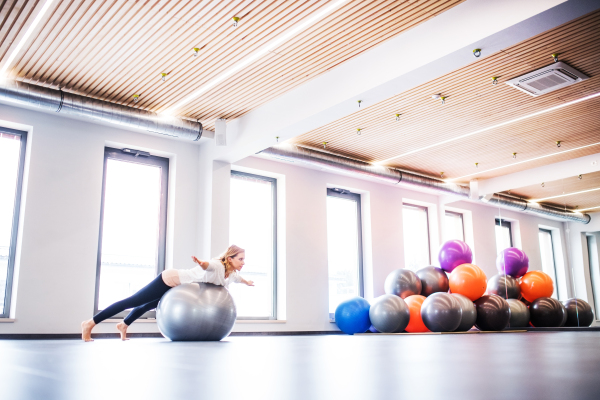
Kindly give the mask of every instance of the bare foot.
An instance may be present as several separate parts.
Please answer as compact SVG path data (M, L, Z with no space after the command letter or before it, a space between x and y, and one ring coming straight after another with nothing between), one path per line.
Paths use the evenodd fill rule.
M91 332L94 326L96 325L92 318L90 319L81 323L82 333L82 339L86 342L94 341L91 337Z
M121 336L121 338L123 341L128 340L126 337L128 326L123 322L121 322L117 324L116 327L119 331Z

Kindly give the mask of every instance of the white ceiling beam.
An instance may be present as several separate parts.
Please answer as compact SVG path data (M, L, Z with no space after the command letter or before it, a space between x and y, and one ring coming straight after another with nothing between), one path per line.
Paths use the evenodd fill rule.
M523 171L484 180L478 180L477 183L479 196L495 193L508 190L512 190L544 182L548 182L594 172L600 171L600 153L596 153L591 155L530 169Z
M600 8L600 0L573 0L566 2L559 0L505 0L500 3L494 0L469 0L404 33L393 38L323 74L297 87L239 118L229 122L227 126L228 146L215 149L215 159L234 162L275 144L278 136L280 142L344 117L358 110L358 100L362 100L362 107L367 107L488 56L500 50L515 44ZM481 58L475 58L472 53L473 48L482 48Z

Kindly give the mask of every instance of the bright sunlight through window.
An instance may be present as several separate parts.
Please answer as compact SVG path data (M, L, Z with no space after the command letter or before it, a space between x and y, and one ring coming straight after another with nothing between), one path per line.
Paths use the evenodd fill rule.
M550 230L540 229L539 233L540 251L542 263L542 270L552 278L554 286L554 291L552 297L559 299L556 271L556 266L552 238L552 234Z
M238 318L275 319L275 255L276 243L275 239L276 207L275 199L276 187L276 179L232 171L231 179L230 204L230 244L235 244L246 250L246 263L240 274L246 279L254 281L254 287L238 284L233 284L228 287L235 300Z
M447 211L445 212L444 237L445 235L444 241L453 240L458 240L465 241L464 228L463 215L459 213Z
M512 247L512 242L511 223L507 221L496 219L495 231L496 247L496 252L498 253L503 250L507 248Z
M341 302L356 296L362 296L361 284L362 278L361 269L360 212L359 195L350 193L337 194L330 189L327 198L327 235L328 257L329 293L329 309L330 317Z
M4 310L5 300L7 289L9 258L13 233L13 222L15 207L21 146L20 136L4 133L0 133L0 236L0 315L7 314L8 310Z
M159 218L161 186L161 168L153 165L149 165L107 158L102 238L100 287L98 303L98 308L103 309L114 302L130 296L154 279L158 272Z
M426 266L430 265L430 248L428 222L428 211L426 207L407 204L403 204L403 223L404 245L405 267L414 271L416 271Z

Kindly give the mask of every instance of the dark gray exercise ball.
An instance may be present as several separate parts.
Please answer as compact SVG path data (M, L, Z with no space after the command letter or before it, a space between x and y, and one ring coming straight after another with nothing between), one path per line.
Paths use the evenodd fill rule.
M449 281L445 271L440 268L433 266L427 266L417 271L416 273L421 282L422 286L421 292L420 294L426 297L434 293L439 292L448 292L449 288Z
M492 277L488 280L487 287L487 294L492 295L497 295L502 297L505 299L518 299L520 296L520 288L519 283L516 279L509 275L497 274Z
M188 283L172 288L165 293L160 301L156 310L157 324L160 331L163 335L173 341L218 341L229 335L234 325L237 315L235 303L228 290L222 286L206 283Z
M561 303L563 310L563 317L561 322L559 326L560 327L564 327L566 323L568 316L566 308L564 305L564 304Z
M398 296L390 294L387 294L380 296L373 301L369 310L369 317L372 325L377 331L385 333L396 333L404 331L408 324L410 319L410 311L403 299Z
M482 331L501 331L508 325L510 318L510 310L509 305L505 299L496 295L485 295L474 302L477 312L476 327Z
M420 280L414 272L408 269L403 268L392 271L387 277L384 284L385 293L399 296L404 299L405 298L412 295L418 295L421 293L422 285Z
M461 317L461 321L458 327L455 331L467 331L471 329L474 325L476 321L477 315L476 309L474 303L467 297L463 295L455 293L450 294L455 297L458 301L460 305L462 314Z
M515 299L508 299L507 301L509 305L510 311L510 315L509 324L506 329L509 329L523 327L528 327L530 319L530 313L528 307L522 301Z
M529 307L531 324L535 327L560 327L563 321L566 310L564 306L558 300L548 297L541 297L532 302L531 306Z
M591 325L594 319L594 314L589 304L583 300L574 298L573 298L562 302L562 303L566 310L567 317L564 326L571 327L587 327Z
M421 317L426 327L433 332L451 332L456 330L461 323L462 313L460 304L456 297L448 293L440 293L439 292L431 295L424 300L421 307Z

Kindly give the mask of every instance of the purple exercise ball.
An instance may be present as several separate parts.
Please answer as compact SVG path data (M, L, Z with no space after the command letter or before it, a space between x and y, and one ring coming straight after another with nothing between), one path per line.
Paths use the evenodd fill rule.
M441 247L438 258L442 269L448 272L452 272L459 265L470 263L472 262L472 252L469 246L465 242L458 240L451 240L444 243Z
M528 270L529 261L527 256L521 249L510 247L503 250L498 254L496 261L497 270L502 274L510 275L515 278L518 278L524 275Z

